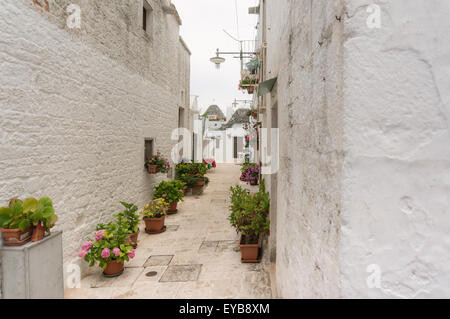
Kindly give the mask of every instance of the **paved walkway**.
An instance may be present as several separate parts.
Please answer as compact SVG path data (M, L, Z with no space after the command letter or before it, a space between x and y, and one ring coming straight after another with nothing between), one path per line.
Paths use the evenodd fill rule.
M180 202L178 214L166 217L167 232L157 235L148 235L143 231L144 225L142 224L136 256L132 262L127 263L125 271L120 277L109 279L103 277L100 268L93 274L83 279L81 289L66 289L66 298L158 298L162 299L177 298L185 299L228 298L271 298L271 293L267 259L265 255L261 264L241 264L238 243L238 236L228 222L229 187L239 183L239 166L232 164L222 164L208 174L210 183L201 196L186 195L184 204ZM146 276L152 272L156 272L156 276Z

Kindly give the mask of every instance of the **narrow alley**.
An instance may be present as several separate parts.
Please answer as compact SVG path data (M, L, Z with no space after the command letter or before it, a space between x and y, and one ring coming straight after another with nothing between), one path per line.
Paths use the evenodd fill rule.
M239 183L240 165L222 164L208 173L210 183L201 196L186 195L184 202L179 205L178 213L166 218L167 231L161 234L153 235L146 234L142 222L136 257L128 263L122 276L112 279L103 277L101 269L95 268L94 273L84 278L81 283L81 288L66 289L65 298L133 298L142 299L153 298L157 299L236 298L271 298L271 292L267 256L263 256L263 261L258 264L241 263L241 256L238 245L238 235L231 226L227 218L229 214L229 188Z

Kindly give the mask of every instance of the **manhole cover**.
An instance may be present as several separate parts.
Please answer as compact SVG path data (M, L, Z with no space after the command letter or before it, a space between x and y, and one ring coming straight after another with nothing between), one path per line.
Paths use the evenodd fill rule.
M147 275L145 276L149 277L153 277L157 275L157 272L155 271L151 271L145 274Z

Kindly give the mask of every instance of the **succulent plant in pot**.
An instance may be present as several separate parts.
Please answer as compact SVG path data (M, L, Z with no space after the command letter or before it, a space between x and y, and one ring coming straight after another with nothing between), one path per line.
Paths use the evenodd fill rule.
M165 200L169 205L168 209L168 213L177 213L177 205L179 201L183 201L184 196L183 191L186 185L184 182L178 181L162 181L159 185L155 187L153 197L153 199L157 199L161 198Z
M121 275L124 270L124 263L135 257L135 251L132 246L129 234L129 229L123 219L119 219L118 221L112 222L106 225L98 225L97 228L103 228L97 230L94 240L89 240L83 243L81 251L78 256L88 262L90 267L93 267L98 262L100 267L103 269L103 274L107 277L113 277Z
M143 216L144 221L146 225L146 232L150 234L156 234L165 231L165 225L164 227L165 217L167 215L168 203L164 199L160 198L151 201L144 207L141 213Z

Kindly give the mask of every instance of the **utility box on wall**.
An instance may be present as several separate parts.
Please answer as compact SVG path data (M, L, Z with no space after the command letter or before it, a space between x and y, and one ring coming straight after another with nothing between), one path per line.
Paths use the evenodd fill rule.
M62 231L57 231L38 242L31 242L22 246L14 247L3 246L2 251L2 265L3 293L2 297L5 299L64 299L64 293L63 261L62 240Z

